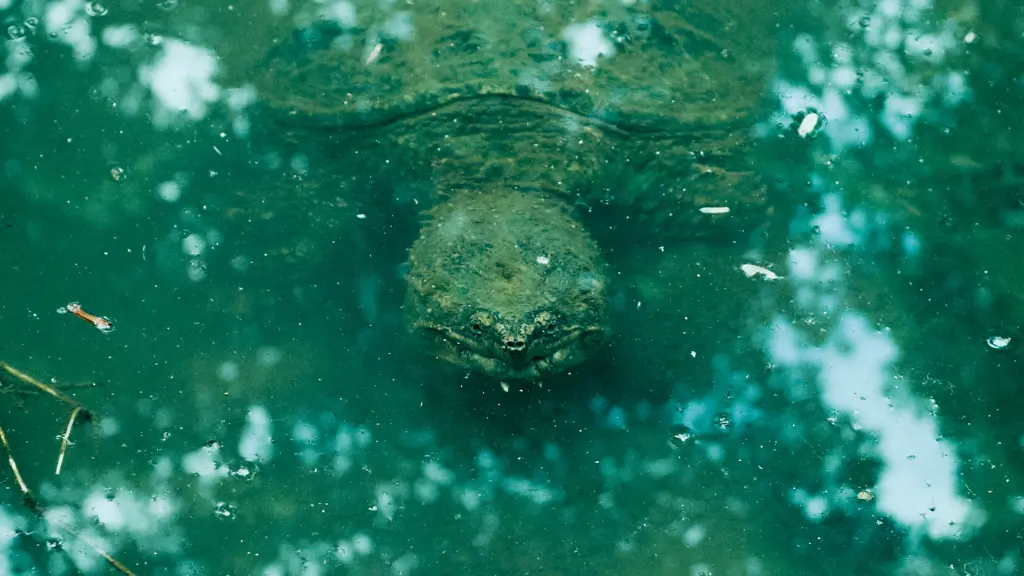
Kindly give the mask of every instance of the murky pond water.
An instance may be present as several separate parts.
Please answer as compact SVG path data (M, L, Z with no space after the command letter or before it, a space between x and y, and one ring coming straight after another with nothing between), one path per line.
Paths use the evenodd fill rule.
M0 0L0 279L0 422L10 463L0 473L0 574L911 574L1020 574L1024 517L1024 428L1021 417L1024 259L1024 8L1008 0L895 0L804 3L621 0L586 2L255 2ZM451 247L430 253L431 233Z

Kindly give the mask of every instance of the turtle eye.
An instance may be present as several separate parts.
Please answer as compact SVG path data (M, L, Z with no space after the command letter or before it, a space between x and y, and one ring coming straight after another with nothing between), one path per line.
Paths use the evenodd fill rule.
M557 331L557 324L554 317L550 314L545 312L537 316L534 321L536 331L543 335L549 335Z
M493 324L493 318L484 312L480 312L473 314L469 321L469 329L472 334L476 336L481 336L485 334L490 326Z

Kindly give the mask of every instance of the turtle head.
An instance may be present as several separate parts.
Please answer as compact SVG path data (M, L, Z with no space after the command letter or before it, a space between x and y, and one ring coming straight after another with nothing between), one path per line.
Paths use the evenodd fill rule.
M607 331L607 304L604 267L593 240L560 201L513 192L457 195L431 212L431 217L411 249L406 306L408 325L428 345L430 354L472 370L503 379L531 379L560 372L585 360L603 344Z

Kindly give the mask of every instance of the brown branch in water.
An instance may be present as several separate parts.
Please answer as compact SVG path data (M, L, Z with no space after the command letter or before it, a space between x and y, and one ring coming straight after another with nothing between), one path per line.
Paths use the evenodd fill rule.
M25 397L36 397L47 393L39 389L22 386L14 387L9 385L0 378L0 395L7 394L12 394L19 397L19 407L21 407L21 400ZM59 390L67 390L81 388L90 388L102 385L101 383L95 382L78 382L78 383L55 385L52 387Z
M40 520L54 524L73 536L80 539L108 562L117 571L127 576L136 576L133 572L84 536L80 535L64 523L53 520L47 520L44 515L44 509L34 497L23 479L15 461L4 430L0 425L0 440L8 457L8 462L16 480L25 498L25 504ZM74 408L63 436L61 449L58 459L56 474L59 475L65 455L69 436L77 417L81 412L83 420L91 418L91 413L74 400L59 391L12 367L5 362L0 361L0 369L20 380L43 391Z
M61 401L75 408L81 407L79 403L56 389L14 368L5 362L0 361L0 368L16 378L47 393Z

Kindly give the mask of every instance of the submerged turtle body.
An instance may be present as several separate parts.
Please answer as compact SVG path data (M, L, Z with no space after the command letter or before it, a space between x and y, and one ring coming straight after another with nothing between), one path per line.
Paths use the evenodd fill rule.
M607 228L595 215L605 214L664 238L699 236L718 230L752 231L766 211L764 190L743 152L766 75L771 72L769 2L704 0L575 6L510 0L411 3L385 13L378 2L349 3L275 46L260 79L261 94L278 126L324 173L349 171L369 180L394 171L404 182L389 198L362 199L363 204L413 203L422 213L422 232L410 249L406 314L408 327L440 358L499 378L534 378L571 367L592 355L608 334L608 277L601 253L586 226Z

